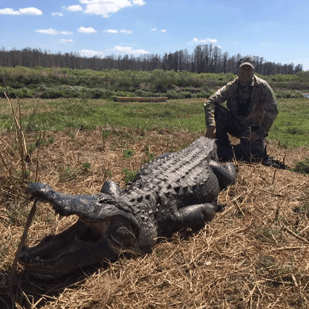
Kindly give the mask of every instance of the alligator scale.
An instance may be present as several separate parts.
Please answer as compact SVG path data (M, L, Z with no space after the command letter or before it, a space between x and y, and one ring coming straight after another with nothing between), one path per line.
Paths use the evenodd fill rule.
M184 227L189 227L196 230L204 226L205 222L209 222L222 207L216 202L219 191L235 181L236 175L235 168L231 162L221 166L218 161L215 142L202 136L188 147L178 152L162 155L143 166L128 189L121 190L116 183L109 181L104 183L100 193L91 195L70 195L54 191L49 185L38 183L29 184L27 190L34 198L50 203L58 214L65 216L76 215L80 218L74 225L58 235L45 237L37 246L23 248L20 261L29 271L35 275L43 277L57 277L83 266L94 264L116 259L123 250L127 249L142 252L148 252L155 244L158 237L167 237Z

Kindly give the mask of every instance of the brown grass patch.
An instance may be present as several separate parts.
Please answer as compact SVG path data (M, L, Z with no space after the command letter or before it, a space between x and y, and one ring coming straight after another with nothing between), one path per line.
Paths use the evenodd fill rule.
M56 108L54 107L49 106L49 102L45 99L24 99L20 102L19 99L10 99L12 102L14 106L20 105L21 107L21 116L25 116L40 113L45 113L52 112L56 110ZM6 98L0 98L0 109L2 114L11 114L11 109L9 104L8 103ZM55 102L63 100L64 99L54 99Z
M25 185L18 172L21 163L18 154L14 133L2 133L0 137L0 147L5 163L0 166L0 308L103 308L297 308L308 308L309 294L308 282L309 274L308 246L309 242L309 176L289 171L275 169L257 164L238 163L237 182L219 195L219 202L226 205L224 212L217 214L215 219L194 235L185 231L173 236L171 240L158 244L151 253L139 258L121 259L105 268L85 270L86 276L81 272L74 273L60 281L52 282L41 282L30 277L20 267L13 286L8 288L6 279L14 258L30 208L24 191ZM50 184L57 190L67 193L83 194L99 192L104 181L110 178L125 187L123 168L137 171L151 156L178 150L196 139L199 135L186 132L124 130L115 134L112 130L107 138L102 138L102 128L93 131L49 132L43 138L47 140L53 137L53 143L42 144L33 150L27 163L29 178ZM54 214L50 206L40 202L28 236L28 245L34 245L46 235L59 233L75 221L74 217L60 218ZM285 156L285 164L293 167L295 162L309 156L309 148L286 150L271 142L267 147L270 155L282 160ZM134 150L134 156L128 159L122 154L125 149ZM35 142L35 136L30 134L26 139L28 145Z

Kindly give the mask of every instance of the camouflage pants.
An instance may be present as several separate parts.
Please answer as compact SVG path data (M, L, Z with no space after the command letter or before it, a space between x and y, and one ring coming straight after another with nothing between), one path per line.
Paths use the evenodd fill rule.
M264 139L258 139L250 143L250 139L249 139L251 132L258 130L259 126L249 127L242 121L236 117L227 109L223 107L219 104L216 104L215 112L216 130L216 135L218 150L218 155L221 160L229 160L234 158L235 156L237 160L246 160L244 161L258 160L264 157L266 153L265 143ZM228 133L233 136L240 138L240 144L236 145L232 147L228 137Z

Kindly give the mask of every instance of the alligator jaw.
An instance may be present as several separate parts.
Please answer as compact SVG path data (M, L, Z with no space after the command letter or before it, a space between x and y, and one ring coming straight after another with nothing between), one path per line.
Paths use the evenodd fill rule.
M45 237L37 246L31 247L23 246L19 262L34 276L43 279L48 279L60 277L74 269L96 263L104 259L104 251L98 249L104 249L104 243L106 243L106 232L108 228L109 222L96 224L94 227L80 220L64 232L54 236ZM103 233L98 233L98 228L101 228Z
M27 192L31 194L36 199L50 203L58 214L66 216L76 215L80 218L75 224L62 233L54 236L45 237L37 246L31 247L24 246L21 253L20 262L32 274L38 277L45 278L56 278L70 272L75 269L116 259L123 248L129 245L136 247L136 237L138 234L138 223L132 214L125 209L118 209L117 204L118 194L121 190L111 184L103 188L102 193L90 195L70 195L55 191L48 184L32 183L27 186Z

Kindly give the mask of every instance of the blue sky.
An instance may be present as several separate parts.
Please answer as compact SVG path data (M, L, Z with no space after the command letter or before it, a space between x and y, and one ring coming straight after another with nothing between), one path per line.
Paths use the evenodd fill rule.
M130 54L136 56L147 53L161 55L183 49L187 49L190 55L198 44L211 43L221 48L223 52L228 52L230 56L238 54L264 57L265 60L283 64L287 63L302 64L305 70L309 70L309 0L303 0L218 0L214 1L202 0L67 0L63 1L57 0L12 0L0 2L0 47L21 49L27 47L45 49L53 53L78 52L83 56Z

